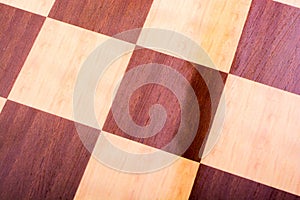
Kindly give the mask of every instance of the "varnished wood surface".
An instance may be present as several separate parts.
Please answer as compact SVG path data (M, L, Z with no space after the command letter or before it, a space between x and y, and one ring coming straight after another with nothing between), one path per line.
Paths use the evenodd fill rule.
M299 8L300 8L300 1L298 0L274 0L274 1L285 4Z
M98 161L92 156L88 164L76 194L75 199L81 200L82 199L152 199L188 199L195 179L199 163L186 159L180 158L171 165L154 172L138 174L122 172L111 168ZM109 140L115 145L123 150L134 153L148 153L153 151L157 151L157 149L108 133L104 133ZM128 164L128 160L124 157L124 165ZM147 163L141 163L138 159L136 163L147 165ZM106 147L98 146L98 151Z
M244 178L240 177L209 167L205 165L200 165L195 182L194 186L189 199L194 200L226 199L262 199L283 200L281 199L290 200L298 200L300 197L274 188L269 187L253 181L248 180Z
M0 3L0 47L0 64L1 62L0 71L0 96L7 97L25 61L41 27L45 19L45 18L34 14L11 7Z
M194 140L183 156L193 160L199 161L199 151L204 139L205 135L209 133L209 128L212 122L212 119L217 108L213 106L218 104L227 75L221 72L201 66L197 66L200 70L202 74L199 73L192 64L183 60L150 50L146 49L135 50L129 63L127 70L128 71L136 67L137 68L143 64L152 63L164 64L165 65L171 67L182 75L192 86L198 99L198 104L201 112L201 116L199 120L199 126L197 134ZM132 94L129 107L131 116L135 122L141 126L146 126L149 121L149 115L148 113L151 106L155 104L161 104L167 111L167 120L162 130L160 131L154 136L146 138L142 138L131 136L120 129L116 123L111 111L110 112L104 125L102 130L112 133L158 148L161 148L168 144L177 133L181 117L181 109L177 97L169 90L159 85L153 84L148 84L138 89ZM122 95L122 93L129 93L125 89L132 86L138 79L146 79L146 77L141 74L132 78L129 85L118 91L117 95ZM210 95L207 86L208 85L201 76L206 76L213 86L212 92L216 93L216 99L206 98ZM153 71L152 73L164 79L168 79L169 75L161 71ZM185 96L185 106L190 107L195 106L189 104L190 100L189 101L190 96ZM179 147L175 146L169 152L173 152ZM216 82L217 78L223 79L224 82ZM179 92L184 96L186 88ZM122 113L114 113L117 115L122 115ZM175 81L170 79L169 81L176 83ZM213 100L216 104L212 104ZM194 112L192 108L190 112Z
M55 1L56 0L25 0L27 1L19 0L0 0L0 3L4 3L4 4L8 5L24 10L37 14L44 16L47 16L49 12Z
M299 1L287 0L192 0L186 1L174 0L128 1L115 0L103 1L93 0L73 1L55 0L0 0L0 111L3 106L0 116L0 199L173 199L278 199L299 199L300 191L299 106ZM200 126L195 140L185 154L174 163L155 172L138 174L117 171L100 162L85 149L75 130L73 111L73 90L80 67L92 51L104 41L119 32L141 27L167 29L184 35L193 40L206 51L221 72L212 69L198 61L198 52L191 51L185 42L177 44L178 51L187 51L197 65L205 77L201 77L186 59L178 55L169 56L170 52L163 49L137 50L122 56L113 62L99 82L95 94L95 114L101 129L105 122L106 135L112 144L124 151L140 154L157 151L172 139L178 128L181 109L173 92L159 85L147 85L135 90L130 101L130 113L137 124L144 126L149 123L148 109L157 102L167 109L167 123L160 133L147 139L138 139L120 130L109 112L116 88L127 70L138 68L140 64L155 63L167 65L187 79L195 92L201 111ZM211 122L213 131L222 131L216 146L201 162L198 155L204 135L208 133ZM139 46L146 44L150 36L146 31L137 31L128 38L117 37L114 41L134 47L136 41ZM132 164L126 156L121 158L111 152L104 154L113 159L118 166L133 164L145 166L152 165L137 158ZM80 125L90 139L90 149L94 147L99 131ZM166 80L175 85L179 82L172 79L160 69L150 74ZM225 102L225 122L223 127L210 117L221 119L222 114L220 96ZM212 85L218 96L211 99L206 84ZM105 146L98 141L94 152L105 152ZM221 75L226 86L215 84L216 75ZM142 73L131 80L148 80ZM165 39L173 42L175 35ZM218 103L210 109L212 102ZM204 78L211 80L205 84ZM184 96L184 89L179 93ZM192 109L187 102L186 106Z
M139 1L131 0L110 0L106 1L90 0L76 0L70 1L60 0L56 0L54 5L49 15L52 18L72 24L94 31L111 36L127 30L138 28L142 28L147 15L152 3L152 0L143 0ZM137 34L131 42L135 42L137 40L138 34Z
M0 175L1 179L0 184L0 199L72 199L74 196L90 156L90 154L83 146L77 134L75 127L74 122L52 115L34 109L23 105L8 101L2 111L0 117ZM87 133L93 133L94 129L83 127ZM96 142L96 137L93 141Z
M290 6L269 0L253 0L249 16L242 35L231 70L231 73L245 78L297 94L300 94L300 31L300 9L295 7Z
M222 0L206 1L194 0L185 1L177 0L154 0L146 20L144 27L147 28L157 28L171 30L184 35L193 40L203 48L208 54L219 71L229 72L230 68L243 28L251 2L251 0L232 0L228 1ZM188 51L186 45L177 47L182 51ZM147 37L147 35L140 34L144 37ZM191 60L194 62L197 60Z
M6 102L6 99L1 97L0 98L0 114L2 110L2 109Z
M48 18L45 23L29 55L9 96L9 99L68 119L74 120L73 112L73 94L78 73L83 63L91 52L101 43L108 39L106 36ZM131 54L127 54L114 62L100 84L96 97L96 107L95 107L100 124L103 124L109 109L112 94L114 86L121 78L125 70Z
M296 95L239 77L231 75L228 78L224 91L225 95L226 107L225 120L220 139L215 147L209 155L200 162L202 163L261 183L286 191L300 195L300 162L299 158L300 152L300 128L299 124L300 114L300 97Z

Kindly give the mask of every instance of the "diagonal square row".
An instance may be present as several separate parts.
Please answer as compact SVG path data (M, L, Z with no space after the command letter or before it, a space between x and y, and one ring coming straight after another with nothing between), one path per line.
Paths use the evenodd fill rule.
M234 1L226 1L222 0L214 1L200 1L196 0L188 1L173 0L135 1L131 0L123 1L98 1L94 0L90 1L78 1L80 0L70 1L56 0L54 5L49 15L49 17L94 31L110 36L133 29L140 28L156 28L174 31L183 34L202 46L212 59L219 70L226 72L230 71L230 66L234 56L247 14L252 0ZM128 41L135 43L136 42L140 31L136 31ZM138 44L144 46L145 44L140 39ZM147 37L147 34L142 32L141 37Z

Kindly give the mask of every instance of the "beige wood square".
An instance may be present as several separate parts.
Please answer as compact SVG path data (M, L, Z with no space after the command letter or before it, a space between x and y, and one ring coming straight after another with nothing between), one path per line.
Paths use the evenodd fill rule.
M121 172L108 167L98 161L93 157L91 157L84 174L74 199L145 199L188 199L199 165L199 163L184 158L180 158L169 166L160 170L151 173L135 174ZM104 133L114 145L116 145L123 150L138 153L147 153L157 149L135 142L131 141L121 137L107 133ZM96 148L104 148L102 144Z
M285 4L296 7L300 8L300 0L275 0L273 1Z
M0 114L6 102L6 99L1 97L0 98Z
M15 101L68 119L73 119L73 93L78 73L83 63L91 52L100 44L109 37L93 32L48 18L45 23L20 73L8 98ZM96 100L97 105L95 109L97 113L97 117L102 120L100 124L104 123L105 117L109 110L112 92L118 80L120 80L128 64L131 54L129 53L116 60L106 72L104 77L102 77L102 81L101 87L97 89ZM126 43L121 41L113 39L117 42Z
M300 195L300 134L300 126L299 122L300 116L300 96L235 76L229 75L225 86L225 90L226 111L225 120L220 139L215 147L201 163L271 186L289 192Z
M47 16L55 1L56 0L0 0L0 3L2 3L18 8L44 16Z
M198 44L207 52L218 69L225 72L229 72L242 31L251 4L251 0L233 0L229 1L225 0L205 0L201 1L197 0L190 0L186 1L178 0L154 0L152 7L145 22L144 27L149 28L158 28L171 30L185 35L196 42ZM148 36L142 32L138 44L144 47ZM185 45L181 44L178 48L182 48L181 51L189 51ZM194 58L192 61L197 62Z

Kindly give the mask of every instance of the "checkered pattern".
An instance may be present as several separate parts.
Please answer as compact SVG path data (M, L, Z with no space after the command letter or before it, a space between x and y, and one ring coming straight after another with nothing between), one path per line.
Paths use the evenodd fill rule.
M93 0L0 0L0 195L0 199L223 199L300 199L300 34L300 6L298 0L152 0L109 0L105 1ZM111 38L117 43L143 47L148 35L143 28L159 28L178 32L193 40L205 50L215 65L216 70L194 60L187 60L159 49L139 48L117 59L101 79L95 93L95 114L103 134L113 144L122 150L138 153L158 151L172 139L177 132L180 121L181 108L174 94L163 86L152 84L144 86L135 91L129 102L129 110L132 118L139 126L146 126L150 120L148 112L151 105L158 103L166 108L167 120L162 130L155 136L148 138L137 138L128 135L118 127L111 110L112 96L124 93L131 87L130 83L123 91L114 91L129 70L148 63L158 63L170 67L185 77L195 92L201 112L201 119L195 139L183 155L179 155L177 161L168 166L154 172L139 174L120 172L98 161L86 148L77 134L78 127L89 137L90 147L104 152L105 147L98 143L99 130L73 118L73 94L77 76L83 63L96 47ZM206 136L214 131L220 131L221 135L211 152L201 160L198 154ZM213 87L218 97L212 101L206 84L214 85L214 78L219 75L225 85ZM114 38L115 34L137 28L143 29L126 39ZM216 119L222 117L219 103L222 99L225 103L224 126L218 126ZM208 84L194 68L194 65L212 81ZM158 77L170 81L167 74L155 71ZM115 158L122 165L128 164L127 158ZM142 73L136 76L143 80Z

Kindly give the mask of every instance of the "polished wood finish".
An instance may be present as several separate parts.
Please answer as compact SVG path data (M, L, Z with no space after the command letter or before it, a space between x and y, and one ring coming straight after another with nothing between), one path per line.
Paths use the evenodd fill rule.
M260 199L300 199L300 153L299 122L300 116L299 77L299 7L299 0L184 0L106 0L0 0L0 193L0 199L173 199ZM148 63L159 63L169 66L188 80L196 94L200 109L200 125L196 139L182 157L162 151L163 146L173 139L179 126L181 109L173 92L160 85L151 84L141 87L134 92L130 100L130 113L136 123L142 126L149 124L149 108L157 102L167 110L167 124L156 136L143 139L127 135L119 129L109 112L115 94L124 94L136 80L148 80L141 72L128 84L122 84L120 90L116 89L125 72ZM101 129L104 123L109 133L102 131L100 138L104 136L117 148L135 154L159 152L167 157L177 157L177 161L156 171L139 174L122 172L129 166L153 166L156 160L146 161L138 156L133 161L128 154L121 156L117 153L106 149L107 145L96 141L99 131L78 124L83 138L89 150L95 150L92 157L78 137L74 122L73 95L75 82L81 66L94 49L108 39L134 48L137 42L136 50L116 59L98 82L94 98L95 114ZM218 69L230 75L211 69L207 63L209 59L197 50L193 51L185 42L173 42L176 37L175 33L164 40L159 35L156 39L174 46L180 51L188 52L188 56L177 55L165 49L157 49L147 46L154 35L138 30L124 37L114 35L120 32L141 27L166 29L185 35L205 50ZM205 143L207 147L218 141L210 153L200 161L198 154L205 134L209 133L209 138L213 138L221 131L220 139ZM155 70L150 76L157 77L179 87L178 80L172 79L162 70ZM95 151L111 159L121 170L115 170L97 160ZM204 78L210 79L209 83L217 94L217 98L210 99ZM186 89L179 89L185 100L185 106L193 112ZM222 77L226 86L215 84L217 74ZM225 107L225 122L221 124L224 111ZM140 45L149 49L137 50ZM202 78L194 68L201 70ZM179 141L174 149L181 146ZM224 100L225 105L217 104ZM215 101L215 107L209 107ZM164 157L158 157L159 163Z
M152 0L142 0L138 1L132 0L109 0L105 1L93 0L76 0L70 1L60 0L56 0L54 5L49 15L52 18L72 24L94 31L107 35L112 36L121 32L137 28L142 28L147 15L152 3ZM131 42L135 42L137 39L139 31L137 33Z
M294 195L274 188L269 187L259 183L237 176L215 169L205 165L200 165L194 185L189 200L197 200L226 199L256 199L289 200L298 200L299 196Z
M153 172L139 174L122 172L111 168L100 162L95 157L91 157L77 191L75 198L79 200L84 199L133 199L131 200L140 199L188 199L196 176L199 163L184 158L180 158L170 165ZM107 133L104 133L107 138L112 144L121 149L129 152L142 154L160 150L111 134ZM147 165L147 163L143 163L139 160L136 161L137 166L142 164ZM124 156L124 165L128 164L128 160ZM103 146L98 146L99 150L106 148ZM116 162L120 162L118 159Z
M299 135L300 131L299 121L300 117L300 96L232 75L229 75L224 90L226 105L226 109L224 125L221 131L221 136L217 144L208 156L201 161L202 163L270 186L295 194L300 195L300 187L299 183L300 177L300 161L299 157L300 149L300 139Z
M0 3L3 3L17 8L21 9L37 14L44 16L47 16L49 12L55 1L56 0L25 0L27 1L19 0L0 0Z
M209 133L209 128L211 124L211 117L213 117L216 111L217 107L213 107L212 101L218 105L223 88L227 75L226 74L212 69L197 65L194 66L189 62L173 57L147 49L140 49L134 51L128 66L127 71L128 71L143 64L154 63L162 64L171 67L182 75L182 77L189 81L198 99L198 104L200 109L201 115L199 122L199 126L197 134L193 142L183 156L192 160L199 161L199 150L203 142L205 135ZM164 106L167 112L167 119L163 129L153 136L146 138L140 138L128 135L121 130L116 123L111 112L110 112L104 125L102 130L112 133L158 148L161 148L169 143L177 132L180 123L181 115L180 107L176 96L169 90L161 85L153 84L148 84L136 90L133 94L130 100L130 113L133 120L141 126L146 126L149 121L149 116L148 112L150 107L156 103ZM221 77L220 79L224 81L221 85L213 84L213 92L216 93L218 98L214 99L211 99L207 84L215 83L217 76ZM162 70L160 71L153 71L153 74L162 78L163 79L168 79L168 75ZM138 79L147 79L142 73L131 79L131 84L133 86ZM124 90L119 90L117 94L122 95L122 93L127 93L126 87L127 88L131 87L130 84L123 87ZM185 97L186 106L191 107L191 112L193 112L192 105L188 105L190 96ZM206 83L202 77L202 76L206 76L209 80L210 83ZM185 95L186 90L184 88L180 95ZM175 145L170 152L174 152L177 148ZM195 66L203 73L200 75ZM122 115L122 111L119 112L118 115ZM170 81L177 83L170 79Z
M271 86L284 90L298 94L300 94L300 41L300 9L295 7L290 6L269 0L253 0L253 1L236 54L230 73Z
M90 157L90 153L85 148L82 144L76 131L74 122L46 113L37 110L8 100L0 115L0 161L0 199L72 199L75 193ZM97 131L87 127L81 126L82 130L86 131L87 135L95 144L97 137Z
M285 4L299 8L300 8L300 1L298 0L274 0L274 1Z
M48 18L45 23L29 55L9 96L9 99L71 120L74 120L73 111L73 94L77 76L81 68L83 63L94 49L103 42L108 39L106 36L71 25ZM112 95L113 89L116 84L121 78L128 64L131 55L130 53L121 57L114 62L106 73L95 95L95 108L97 115L98 121L102 127L109 109Z
M247 16L251 4L251 0L216 0L212 1L208 0L190 0L186 1L178 0L154 0L151 8L145 23L144 28L156 28L170 30L184 35L193 40L206 51L219 71L229 72L234 56ZM189 51L189 46L181 44L176 47L182 51ZM139 45L144 46L140 42ZM196 60L192 60L192 62L196 62ZM204 63L196 63L202 65ZM158 51L164 50L163 48Z
M11 7L0 3L0 44L1 48L0 53L0 61L1 65L0 70L0 96L7 97L26 59L45 19L45 18L34 14Z
M0 98L0 114L2 110L2 109L4 106L6 102L6 99L1 97Z

